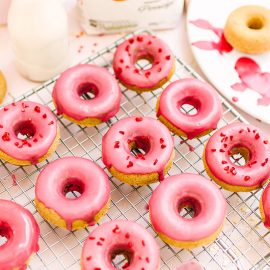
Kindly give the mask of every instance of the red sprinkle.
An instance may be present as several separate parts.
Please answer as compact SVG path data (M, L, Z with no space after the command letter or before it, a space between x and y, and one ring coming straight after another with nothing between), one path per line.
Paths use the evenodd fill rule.
M134 39L132 38L130 38L129 41L130 44L133 44L134 43Z
M162 48L159 48L158 51L160 54L162 52Z
M40 113L41 110L39 106L35 106L34 111L38 113Z
M229 166L227 166L223 169L226 171L230 170L229 169Z
M216 149L211 149L211 152L216 152Z
M152 41L150 41L146 44L149 45L153 44L152 43Z
M115 141L114 148L120 148L120 141Z
M0 128L3 128L3 125L0 124Z
M137 40L138 42L142 42L143 41L143 37L139 36L138 35Z
M102 246L102 243L98 241L97 244L98 246Z
M233 140L233 136L231 134L230 138L231 142Z
M125 238L129 239L130 235L131 234L127 233L125 234Z
M167 147L165 146L167 145L163 144L161 145L161 149L163 149Z
M127 155L126 160L129 160L130 156L128 156Z
M227 161L223 160L222 159L222 164L227 164Z
M226 135L225 134L221 132L220 135L221 137L225 137Z
M164 139L162 138L160 138L160 142L161 144L164 143Z
M127 246L128 244L128 248L132 248L133 246L132 242L128 242Z
M135 120L137 122L141 122L143 119L143 117L136 117Z
M45 119L48 117L46 116L48 115L44 114L41 116Z
M268 144L268 141L266 140L262 142L265 144Z
M145 246L145 242L146 241L142 240L142 245Z
M153 164L154 165L156 165L158 161L158 159L156 159Z
M127 45L125 49L127 52L129 51L130 47L130 45Z
M111 231L114 233L119 233L120 231L119 226L117 224L114 229Z
M121 74L123 70L122 69L120 66L117 70L117 73Z
M15 142L14 144L15 146L19 146L19 142Z
M88 261L90 261L92 258L92 256L89 256L85 259Z
M247 131L250 132L250 128L248 127L247 126Z
M131 68L127 65L124 67L127 69Z
M105 241L105 238L101 237L100 238L101 241Z
M97 267L96 267L92 270L103 270L101 268Z
M139 71L138 69L134 69L134 73L137 73L138 75Z
M6 107L4 107L4 111L8 111L8 108Z
M148 70L145 74L145 77L148 78L149 78L149 77L151 74L150 70L149 72Z
M129 267L130 265L129 261L128 263L127 261L122 267L122 269L125 269Z
M127 168L129 168L133 166L133 162L131 161L130 160L127 166Z
M250 176L245 176L244 179L246 181L248 181L250 178Z
M168 54L165 58L166 60L170 60L171 58L170 54L169 56Z
M90 236L89 235L89 240L94 240L95 238L96 237Z
M123 131L119 131L120 134L124 135L126 133Z
M54 121L52 121L47 124L50 125L54 124Z
M38 142L38 140L39 139L35 138L34 137L33 142Z
M222 145L225 147L223 148L227 148L228 145L226 144Z
M149 263L150 263L150 260L147 256L146 258L146 262Z
M160 72L161 72L162 69L160 68L159 67L157 71Z
M257 141L260 137L261 136L257 133L255 136L255 138Z
M7 132L5 132L2 137L2 140L5 141L10 141L10 134Z
M242 129L239 131L240 135L243 131L244 133L244 129Z
M226 151L223 149L218 150L223 153Z

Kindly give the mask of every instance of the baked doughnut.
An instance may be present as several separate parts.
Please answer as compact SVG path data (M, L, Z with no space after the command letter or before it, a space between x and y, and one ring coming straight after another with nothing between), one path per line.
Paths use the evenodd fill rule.
M121 93L119 86L115 78L104 68L95 65L85 64L81 64L68 69L64 72L62 74L56 82L53 91L53 100L57 109L58 114L62 115L71 121L80 125L87 126L94 126L106 121L113 117L118 112L120 107ZM89 93L93 93L94 97L90 98ZM86 99L81 98L86 96Z
M225 26L224 33L226 40L236 49L242 52L252 54L258 54L266 52L270 50L270 10L261 6L253 5L249 5L247 6L243 6L238 8L231 13L228 18Z
M135 35L118 46L114 55L113 66L116 76L122 84L128 88L137 92L141 92L154 90L160 87L170 79L174 72L175 68L175 57L166 43L154 36L150 35ZM136 62L141 59L146 59L151 62L152 66L148 69L138 69L136 66Z
M193 248L208 244L215 240L221 231L224 220L226 216L226 212L227 204L221 192L216 185L209 180L199 175L185 173L180 175L174 175L166 178L154 191L150 199L149 205L150 219L154 229L163 241L173 246L181 248ZM190 219L186 219L178 214L183 207L191 207L194 211L194 217Z
M20 101L18 102L14 102L6 106L0 110L0 158L10 163L17 165L29 165L41 162L49 156L56 150L60 136L60 134L56 118L49 108L38 103L29 101Z
M238 123L230 124L216 131L210 138L205 147L204 156L203 158L206 171L211 178L219 185L226 189L234 192L247 191L251 191L262 187L262 185L270 178L270 146L267 135L252 125L245 124L240 122ZM235 164L231 160L231 155L240 154L244 157L246 164L242 166Z
M108 177L100 167L88 159L77 157L66 157L54 161L45 167L38 177L35 187L35 202L37 209L43 218L55 225L70 230L75 230L86 227L89 225L95 225L107 211L109 207L110 199L110 187ZM75 199L68 198L66 195L70 191L76 191L82 195Z
M269 229L270 231L270 185L268 184L264 190L261 196L259 208L263 223L264 223L265 227Z
M5 78L2 72L0 70L0 105L3 101L7 91L7 87Z
M214 88L208 84L197 79L190 78L186 79L182 79L169 84L162 93L157 103L157 116L161 122L165 124L171 131L180 136L186 137L189 139L202 136L207 134L217 127L217 124L222 115L222 107L220 99ZM182 105L187 104L193 106L197 111L197 113L193 115L180 111Z
M5 200L0 199L0 236L5 237L7 240L5 244L1 245L0 260L0 269L5 270L21 270L26 269L32 255L39 250L38 242L40 231L37 223L34 217L29 211L18 204L11 201Z
M114 124L102 138L102 156L103 162L107 167L113 176L117 178L121 181L133 185L145 185L155 182L159 180L163 180L164 176L172 166L172 162L174 155L174 150L173 139L168 129L161 122L149 117L137 117L133 116L122 119Z
M81 259L82 270L114 270L116 269L112 264L113 257L120 253L124 255L128 261L121 269L138 270L158 270L160 262L160 250L155 240L150 233L137 223L126 220L115 220L102 224L90 233L84 244Z

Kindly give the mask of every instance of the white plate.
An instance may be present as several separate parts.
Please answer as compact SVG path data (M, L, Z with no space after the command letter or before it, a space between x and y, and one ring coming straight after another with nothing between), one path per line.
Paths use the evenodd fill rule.
M220 52L214 48L221 38L219 36L222 32L228 16L233 10L241 6L251 4L264 6L270 9L270 0L193 0L190 2L187 19L187 28L189 40L194 56L198 64L211 83L219 90L222 95L246 112L256 118L261 120L266 123L270 124L270 53L266 53L259 55L251 55L245 54L233 49L226 52ZM244 70L248 76L244 75L240 81L238 70ZM208 28L207 22L211 24L214 28L221 28L215 32ZM237 62L237 68L235 68Z

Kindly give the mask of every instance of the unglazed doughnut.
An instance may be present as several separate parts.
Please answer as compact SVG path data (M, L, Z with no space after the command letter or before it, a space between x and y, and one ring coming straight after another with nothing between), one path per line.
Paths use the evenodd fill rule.
M270 231L270 185L268 184L264 190L261 196L259 208L260 208L260 212L262 219L263 222L266 228L268 228Z
M260 188L268 179L270 175L270 147L268 139L266 135L254 126L242 123L233 123L235 124L230 124L220 129L213 134L206 145L204 153L204 162L206 171L208 174L214 181L225 189L235 192L246 191L251 191ZM240 153L246 160L246 164L242 166L233 163L230 158L232 155Z
M0 199L0 236L5 237L7 240L5 244L1 245L0 260L0 270L22 270L26 269L30 259L33 254L39 250L38 242L40 231L37 223L32 214L26 209L14 202Z
M0 158L10 163L17 165L28 165L35 164L44 160L56 150L60 136L58 125L55 117L49 108L38 103L27 101L20 101L18 102L14 102L6 106L0 110Z
M85 64L81 64L68 69L64 72L62 74L56 82L53 92L53 99L59 114L63 114L64 117L80 125L91 126L97 125L110 119L119 111L120 106L121 92L118 84L115 78L104 68L95 65ZM96 96L90 100L86 100L81 97L90 92Z
M229 16L226 23L224 31L225 36L228 42L236 49L245 53L256 54L262 53L266 52L270 50L270 10L264 7L255 5L251 5L249 6L243 6L233 11Z
M115 123L102 138L102 156L103 162L107 167L113 176L126 183L133 185L143 185L152 183L163 179L165 174L167 173L171 166L174 155L174 150L173 139L169 131L161 122L149 117L136 117L135 116L125 118ZM135 155L131 152L137 149L143 150Z
M189 78L187 79L182 79L169 84L162 93L157 103L157 116L161 122L165 124L170 130L180 136L183 136L191 139L195 137L199 137L207 134L217 127L217 124L221 117L222 113L222 108L220 99L215 90L215 89L208 84L197 79ZM180 107L185 104L189 104L198 110L195 115L190 115L180 111Z
M107 211L109 207L110 197L110 189L108 177L100 167L88 159L76 157L66 157L55 161L54 161L45 167L38 177L35 188L35 201L37 209L43 218L55 225L70 230L75 230L86 227L89 225L95 225ZM76 191L82 194L81 196L75 199L66 198L66 193L70 191Z
M81 266L82 270L113 270L117 269L112 264L112 260L114 256L120 253L124 255L129 261L122 269L137 270L158 270L160 262L160 250L155 240L149 232L137 223L125 220L115 220L103 224L91 232L84 244L81 259Z
M203 270L203 268L195 261L192 261L184 263L183 264L175 269L176 270Z
M0 103L2 103L7 91L7 87L5 78L2 72L0 70Z
M149 205L150 219L153 227L163 241L173 246L181 248L193 248L208 244L215 240L222 229L223 222L225 218L227 205L225 200L221 192L216 185L209 180L199 175L191 174L182 174L168 177L155 189L150 200ZM194 217L189 220L179 215L179 210L186 206L194 208Z
M159 88L170 79L174 72L175 66L175 58L171 50L165 42L152 35L136 35L125 41L120 45L118 47L115 53L113 61L113 66L116 76L120 81L123 84L130 89L138 92L149 91ZM139 69L135 66L136 62L141 59L148 59L152 64L151 68L147 69Z

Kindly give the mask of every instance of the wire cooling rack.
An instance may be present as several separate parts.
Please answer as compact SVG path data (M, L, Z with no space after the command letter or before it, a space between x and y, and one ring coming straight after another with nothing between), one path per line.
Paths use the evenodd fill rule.
M61 133L61 140L57 150L49 159L36 165L21 167L2 162L0 169L0 198L15 201L31 211L38 222L41 230L41 235L39 243L40 249L30 262L29 269L49 269L53 270L70 269L76 270L80 269L80 258L83 244L88 235L95 227L89 227L88 229L71 232L55 227L43 220L36 210L33 202L34 198L34 186L40 170L53 160L66 156L78 156L88 158L94 161L110 175L101 160L101 143L102 137L113 123L130 115L148 115L155 117L155 107L157 98L167 84L153 92L138 94L120 85L123 93L120 112L108 122L95 127L81 127L58 116ZM171 247L160 240L153 230L149 222L149 215L147 206L151 195L157 184L140 187L133 187L122 183L111 176L111 192L112 204L107 214L100 223L115 219L128 219L141 224L155 237L161 251L161 270L173 269L183 262L193 259L197 260L207 269L233 269L241 270L270 269L270 233L262 224L258 208L259 200L262 190L249 193L234 193L223 190L222 191L229 205L228 212L223 231L219 237L211 244L206 247L202 247L191 250L183 250ZM198 139L187 141L180 137L174 135L176 155L173 166L168 174L172 175L186 172L197 173L207 177L201 158L205 142L209 139L209 135ZM52 91L56 78L14 100L20 100L24 99L39 102L50 107L55 112L51 96ZM115 49L122 42L131 36L131 34L120 39L89 58L85 62L99 65L105 67L113 73L111 63ZM245 121L227 102L223 100L223 119L218 123L220 127L236 121ZM170 81L174 81L180 78L193 77L200 78L197 74L177 58L176 71ZM124 262L123 257L118 256L115 263L120 269ZM149 63L139 61L140 68L145 68ZM188 217L191 213L186 209L184 214ZM9 95L7 103L15 99ZM14 174L17 180L17 185L14 184ZM139 33L150 33L144 30ZM183 108L187 111L191 108Z

